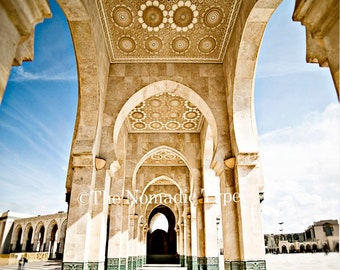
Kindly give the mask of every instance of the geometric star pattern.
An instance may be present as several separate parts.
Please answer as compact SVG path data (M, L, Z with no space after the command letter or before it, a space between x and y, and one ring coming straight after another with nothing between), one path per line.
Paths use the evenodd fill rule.
M152 133L156 132L177 133L198 133L201 129L203 120L203 116L199 109L188 101L180 97L170 93L163 93L151 97L137 105L135 108L131 110L127 118L128 131L132 133Z
M237 0L151 0L144 1L131 0L96 0L103 30L111 62L174 62L178 61L195 62L222 62L230 36L241 1Z

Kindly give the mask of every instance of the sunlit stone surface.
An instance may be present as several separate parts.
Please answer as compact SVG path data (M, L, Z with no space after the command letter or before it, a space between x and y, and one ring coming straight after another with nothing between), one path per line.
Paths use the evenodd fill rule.
M304 270L314 269L331 270L338 270L340 266L339 253L329 253L327 256L323 253L316 253L312 254L284 254L276 255L268 254L266 255L267 269L270 270L295 270L299 269Z

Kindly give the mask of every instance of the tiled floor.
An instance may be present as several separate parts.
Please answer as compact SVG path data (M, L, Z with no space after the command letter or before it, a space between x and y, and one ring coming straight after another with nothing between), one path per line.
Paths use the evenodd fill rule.
M313 254L309 253L304 254L287 254L271 255L273 254L266 255L266 260L267 270L328 270L340 270L340 258L339 253L329 253L327 256L323 253L315 253Z
M43 270L60 270L61 268L61 262L55 261L49 261L45 262L30 262L26 263L25 267L20 269L18 265L2 266L0 266L0 269L3 270L8 270L13 269L20 270L18 269L31 270L38 270L36 269Z
M326 270L340 270L340 258L339 253L330 253L326 255L322 253L311 254L289 254L271 255L273 254L266 255L267 270ZM61 270L61 262L49 261L47 262L28 262L25 266L25 270ZM13 265L11 266L0 266L0 270L19 269L17 265Z

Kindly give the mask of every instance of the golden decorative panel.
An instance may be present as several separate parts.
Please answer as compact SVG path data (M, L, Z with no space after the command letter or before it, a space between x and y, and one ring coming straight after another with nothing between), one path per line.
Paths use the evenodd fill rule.
M200 132L203 120L203 116L199 109L188 101L180 97L170 93L163 93L151 97L144 101L138 104L135 108L131 110L127 118L128 131L132 133L153 133L157 132L176 133L196 133Z
M241 0L149 0L145 1L137 0L97 0L97 4L111 62L180 62L184 60L188 62L222 62L226 47L238 10Z
M174 152L167 149L161 149L153 154L143 162L143 166L166 166L164 165L173 166L185 166L185 164L181 158L175 153Z

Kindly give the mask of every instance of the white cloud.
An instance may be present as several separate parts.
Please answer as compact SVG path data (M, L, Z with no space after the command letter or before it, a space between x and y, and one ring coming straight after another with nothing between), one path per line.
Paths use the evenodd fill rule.
M10 80L15 82L30 81L76 81L77 77L74 74L76 73L73 71L55 72L51 71L47 71L39 73L33 73L25 71L24 67L22 66L18 66L20 67L16 67L12 68L12 71L11 75Z
M295 58L295 61L292 61L288 62L287 59L276 59L276 62L269 62L259 65L257 69L257 78L259 79L275 77L280 77L289 75L293 75L305 73L312 73L317 71L318 73L320 67L318 65L306 63L303 58ZM302 61L296 61L296 59L300 59ZM288 63L293 63L291 62L295 62L294 65Z
M321 113L311 112L300 125L278 129L260 136L261 153L265 183L265 199L263 203L264 229L266 233L279 231L278 221L285 221L284 231L302 231L313 222L322 219L332 219L339 218L339 160L339 135L340 112L338 104L331 104Z

